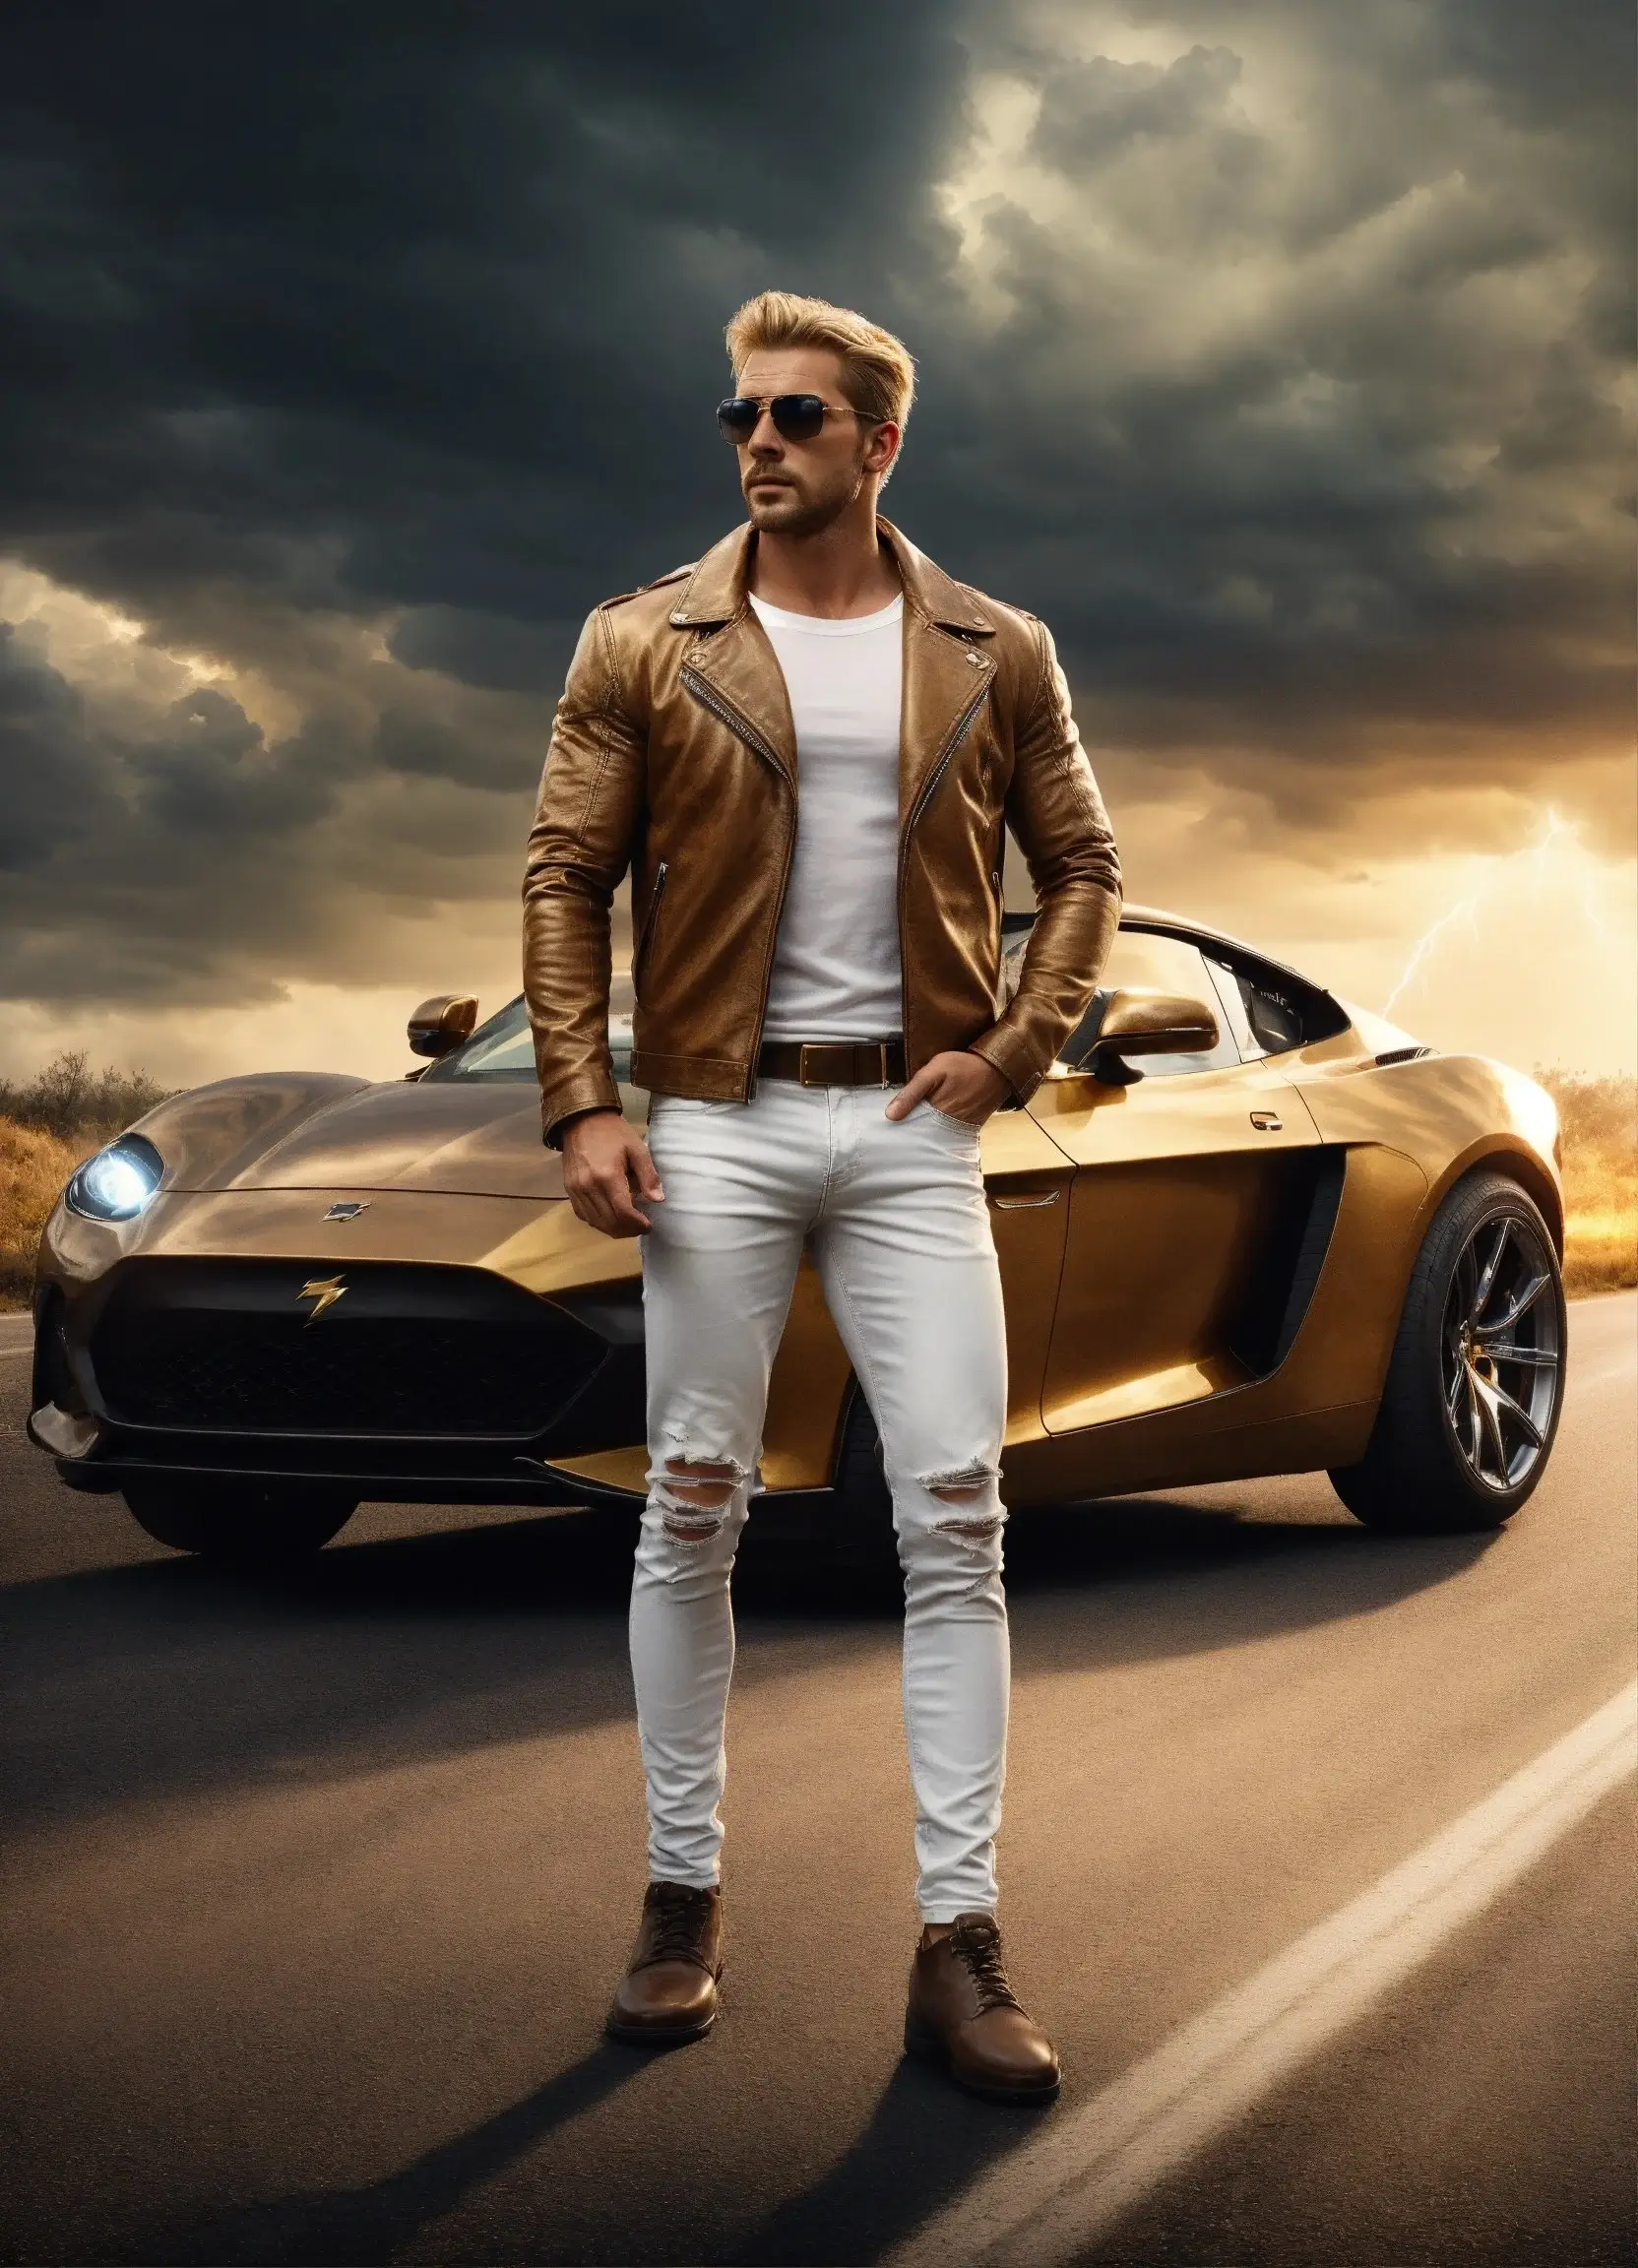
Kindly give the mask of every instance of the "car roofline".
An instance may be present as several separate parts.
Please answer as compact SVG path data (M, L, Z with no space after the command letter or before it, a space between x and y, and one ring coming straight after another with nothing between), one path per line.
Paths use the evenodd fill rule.
M1329 1010L1327 1037L1353 1028L1353 1018L1338 997L1315 979L1251 943L1166 909L1126 901L1121 906L1119 926L1125 930L1169 934L1204 948L1215 948L1231 963L1236 957L1273 982L1284 981L1296 989L1324 1013ZM1003 933L1015 939L1028 933L1037 916L1033 911L1007 912L1003 917Z
M1125 901L1121 906L1119 925L1123 928L1166 931L1204 945L1217 945L1241 955L1303 985L1312 992L1327 992L1328 998L1337 998L1315 979L1252 943L1166 909ZM1008 911L1004 918L1005 929L1014 936L1026 934L1038 915L1031 910Z
M1315 991L1328 990L1301 971L1277 959L1262 948L1228 933L1217 930L1187 916L1161 908L1125 903L1121 912L1121 926L1161 929L1180 935L1202 944L1215 944L1245 955L1272 971L1277 971Z

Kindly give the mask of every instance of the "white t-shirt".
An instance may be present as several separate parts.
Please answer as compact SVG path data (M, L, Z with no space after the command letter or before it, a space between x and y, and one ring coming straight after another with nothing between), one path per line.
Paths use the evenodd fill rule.
M900 1032L903 1020L897 909L898 787L902 687L903 595L875 613L852 619L821 618L776 608L751 594L750 602L769 637L785 676L794 723L798 770L798 827L776 949L763 1037L778 1040L887 1038Z

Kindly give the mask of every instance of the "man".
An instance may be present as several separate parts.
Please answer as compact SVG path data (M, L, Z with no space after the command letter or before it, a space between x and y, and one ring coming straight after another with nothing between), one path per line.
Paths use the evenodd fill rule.
M913 1965L906 2041L972 2090L1005 2102L1048 2102L1060 2082L1055 2050L1011 1993L1001 1960L993 1851L1003 1780L1009 1670L998 1483L1006 1399L1002 1300L979 1166L979 1126L996 1107L1033 1092L1093 992L1119 917L1120 872L1110 830L1044 626L949 579L876 512L913 403L914 365L902 343L853 312L771 291L741 307L726 332L736 390L718 417L736 454L748 520L693 565L594 610L572 663L546 761L525 881L525 962L548 1142L561 1147L566 1194L578 1217L611 1236L642 1235L651 1473L631 1598L631 1652L648 1798L650 1881L634 1954L607 2020L615 2037L662 2046L700 2037L716 2018L722 1958L719 1806L733 1638L728 1578L757 1469L769 1376L805 1244L881 1437L906 1590L904 1690L923 1927ZM634 1080L653 1095L647 1143L622 1117L607 1044L611 895L629 866L633 881ZM1040 904L1014 998L999 1008L1003 830L1024 849Z

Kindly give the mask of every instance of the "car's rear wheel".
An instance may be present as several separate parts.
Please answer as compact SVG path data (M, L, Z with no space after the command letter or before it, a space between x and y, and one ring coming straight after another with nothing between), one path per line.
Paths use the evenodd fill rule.
M1562 1406L1567 1332L1561 1275L1550 1234L1536 1205L1518 1183L1480 1170L1451 1189L1428 1228L1407 1292L1379 1411L1363 1459L1329 1476L1344 1504L1363 1523L1404 1533L1463 1533L1497 1528L1524 1504L1545 1471Z
M128 1510L149 1536L171 1547L241 1567L266 1568L288 1564L313 1554L339 1533L356 1507L356 1500L344 1492L298 1484L193 1480L158 1479L128 1481L123 1491Z

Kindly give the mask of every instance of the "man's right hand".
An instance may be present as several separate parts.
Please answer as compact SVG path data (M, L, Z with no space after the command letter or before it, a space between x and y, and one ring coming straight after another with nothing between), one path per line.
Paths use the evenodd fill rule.
M638 1130L611 1108L587 1111L569 1120L560 1139L565 1192L577 1218L611 1237L637 1236L651 1227L651 1220L635 1203L633 1194L648 1202L662 1201L664 1194L648 1146Z

